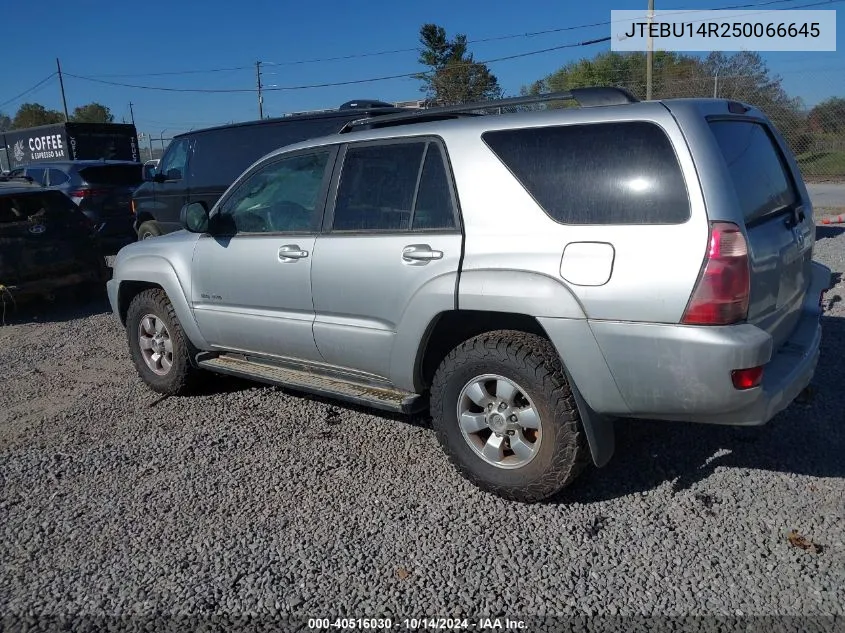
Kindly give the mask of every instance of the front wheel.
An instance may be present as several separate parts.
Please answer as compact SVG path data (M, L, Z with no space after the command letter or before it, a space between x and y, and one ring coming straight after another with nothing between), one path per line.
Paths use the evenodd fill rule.
M587 462L588 452L579 413L557 352L548 340L536 335L512 331L496 331L482 334L461 344L446 357L436 372L431 389L431 408L433 423L444 449L460 472L480 488L508 499L529 502L545 499L568 485L581 471Z
M197 352L183 332L172 305L163 290L156 288L142 291L132 300L127 313L126 327L131 357L142 380L153 390L166 395L178 395L188 392L196 384L200 370L191 365L190 357Z

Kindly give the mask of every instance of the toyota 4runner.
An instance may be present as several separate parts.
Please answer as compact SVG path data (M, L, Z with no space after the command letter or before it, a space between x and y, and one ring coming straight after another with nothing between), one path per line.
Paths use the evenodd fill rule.
M624 417L761 426L789 405L810 382L819 356L821 299L831 280L830 270L812 261L815 234L811 204L792 153L765 115L750 105L711 98L640 102L618 88L589 88L540 97L503 100L492 106L531 106L534 110L500 115L479 114L489 103L368 117L350 122L340 133L283 147L250 166L211 209L194 202L181 210L185 230L122 248L107 288L113 310L126 329L132 360L145 383L162 394L184 394L209 370L404 413L428 407L440 441L458 470L481 488L511 499L535 502L567 486L589 460L602 467L614 452L613 418ZM579 108L543 108L543 102L573 100Z

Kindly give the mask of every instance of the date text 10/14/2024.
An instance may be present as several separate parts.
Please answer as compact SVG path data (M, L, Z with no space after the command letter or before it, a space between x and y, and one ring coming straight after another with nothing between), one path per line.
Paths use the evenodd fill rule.
M527 626L525 622L521 620L501 617L472 619L466 618L405 618L398 620L386 618L308 618L308 629L319 630L387 630L397 628L404 630L515 630L526 630Z

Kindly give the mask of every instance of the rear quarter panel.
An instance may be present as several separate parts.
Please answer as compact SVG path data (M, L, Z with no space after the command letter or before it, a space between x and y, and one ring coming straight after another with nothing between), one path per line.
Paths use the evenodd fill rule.
M461 130L447 138L465 224L466 242L459 297L459 308L478 309L494 304L503 310L548 317L675 323L681 318L700 271L707 243L708 223L697 174L686 140L668 110L657 102L618 107L600 107L571 110L558 120L543 119L544 126L629 120L650 121L661 127L671 140L686 181L692 217L681 225L562 225L551 219L481 139L482 130L508 128L507 115L479 129ZM598 242L612 245L614 256L609 280L601 286L575 285L561 276L562 255L568 243ZM491 302L499 293L497 276L502 275L502 288L507 288L514 273L519 273L524 285L515 297L501 296ZM572 149L589 153L589 147Z

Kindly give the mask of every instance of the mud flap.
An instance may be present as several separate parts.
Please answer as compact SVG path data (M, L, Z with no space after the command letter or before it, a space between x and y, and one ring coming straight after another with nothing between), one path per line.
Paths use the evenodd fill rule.
M578 408L595 467L603 467L609 462L615 451L615 441L614 418L597 413L587 404L567 370L566 376Z

